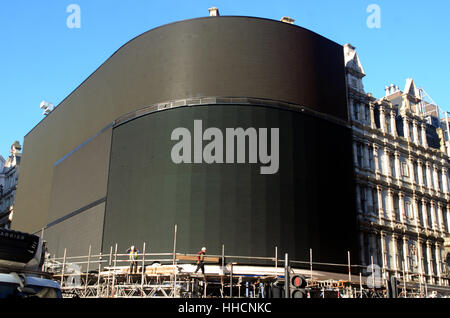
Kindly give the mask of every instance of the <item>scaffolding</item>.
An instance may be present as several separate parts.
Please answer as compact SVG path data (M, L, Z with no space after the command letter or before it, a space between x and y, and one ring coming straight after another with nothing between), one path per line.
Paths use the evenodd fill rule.
M438 128L441 128L444 132L444 138L446 142L450 141L450 132L449 117L448 112L439 107L435 101L431 97L424 89L423 87L418 88L421 101L420 102L420 106L422 115L426 118L429 124L433 124L431 117L435 117L438 122ZM426 111L426 106L432 106L431 110Z
M385 273L377 279L377 284L372 284L372 278L368 277L366 266L350 264L350 253L348 253L348 264L333 264L313 262L311 249L309 261L289 261L278 259L276 247L274 257L256 257L225 255L222 245L222 255L208 255L205 259L205 274L195 273L197 254L185 254L173 252L169 253L147 253L144 242L142 253L138 254L136 272L131 273L129 254L117 252L117 244L110 248L109 254L91 254L91 246L88 255L68 257L66 249L62 258L51 257L46 259L43 270L53 275L53 279L59 282L64 297L87 298L259 298L267 298L269 291L284 285L286 268L291 275L303 275L307 282L306 290L308 298L383 298L387 297L389 283ZM404 276L399 278L398 293L401 298L433 297L439 295L444 298L450 296L450 288L445 286L429 286L400 279ZM340 268L341 270L327 272L316 269L321 266ZM348 268L348 274L342 273L343 268ZM264 265L247 265L256 263L264 263Z

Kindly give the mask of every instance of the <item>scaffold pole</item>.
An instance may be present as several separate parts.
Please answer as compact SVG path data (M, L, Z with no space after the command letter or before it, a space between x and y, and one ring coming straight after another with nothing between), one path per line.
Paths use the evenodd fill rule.
M65 269L66 253L66 247L64 250L63 262L62 266L61 281L61 287L63 286L63 282Z
M85 294L85 298L86 296L88 283L89 277L89 270L91 254L91 244L89 247L88 256L87 267L86 271L85 286L84 292Z
M177 224L175 224L174 231L174 236L173 255L173 275L174 279L173 284L173 297L176 297L176 281L177 277L176 272L176 251L177 233Z
M348 251L348 272L349 282L351 282L351 258L350 251Z

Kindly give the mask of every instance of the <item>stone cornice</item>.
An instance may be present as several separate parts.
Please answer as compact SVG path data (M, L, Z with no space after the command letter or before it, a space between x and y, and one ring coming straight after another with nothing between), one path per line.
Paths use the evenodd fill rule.
M414 155L415 157L422 158L428 161L433 161L438 164L450 166L450 158L439 149L432 148L430 147L426 148L420 145L418 145L412 142L408 142L404 137L399 136L395 137L390 134L384 134L378 128L374 129L364 124L352 120L351 123L354 135L361 137L359 138L367 139L381 146L388 145L392 149L397 149L392 147L392 143L402 147L399 150L406 154Z
M422 230L419 232L408 229L408 227L401 224L399 227L392 227L389 219L389 225L383 225L372 221L366 220L360 220L359 223L360 230L379 234L388 235L407 236L417 240L421 240L425 242L430 241L430 243L443 244L446 238L436 235L434 231Z
M370 175L366 173L364 174L357 171L355 173L356 183L362 185L366 185L375 187L378 186L398 192L402 192L406 195L407 193L411 197L416 196L424 199L431 200L442 203L443 207L448 204L448 196L444 193L440 192L441 195L436 195L437 191L433 191L433 195L427 192L422 192L418 186L406 181L402 181L403 186L399 186L397 183L391 182L387 182L384 178L377 179L374 174L371 173ZM410 185L410 187L404 186L405 185Z

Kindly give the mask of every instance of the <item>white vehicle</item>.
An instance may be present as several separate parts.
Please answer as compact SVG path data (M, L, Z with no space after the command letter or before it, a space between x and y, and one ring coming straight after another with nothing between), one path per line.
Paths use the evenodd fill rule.
M25 233L10 230L0 229L0 298L26 298L30 297L45 298L62 298L60 287L58 283L49 279L50 275L41 271L45 256L46 244L37 236Z
M56 282L49 279L45 279L28 275L15 273L5 274L0 273L0 298L27 298L31 297L44 298L62 298L59 284Z

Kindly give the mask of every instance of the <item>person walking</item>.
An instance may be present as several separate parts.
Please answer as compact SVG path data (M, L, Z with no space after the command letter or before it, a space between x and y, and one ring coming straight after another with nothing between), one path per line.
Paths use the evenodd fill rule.
M130 267L130 274L138 272L137 271L137 264L138 254L139 252L137 248L134 247L136 246L132 246L128 249L127 249L126 253L129 253Z
M206 251L206 247L203 247L197 254L197 267L195 271L196 274L198 270L201 269L203 275L204 273L204 259Z

